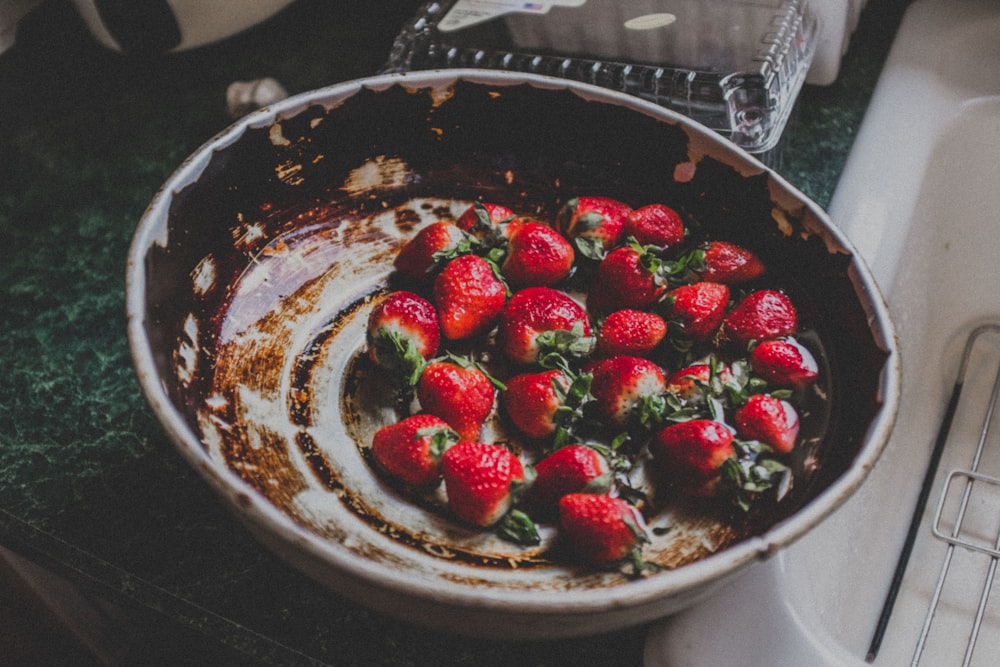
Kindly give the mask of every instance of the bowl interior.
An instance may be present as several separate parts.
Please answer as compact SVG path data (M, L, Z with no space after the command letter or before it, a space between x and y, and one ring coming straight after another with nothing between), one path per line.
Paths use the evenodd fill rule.
M599 593L631 586L662 597L712 579L761 551L751 541L792 523L778 543L810 527L794 524L802 507L821 504L810 524L844 498L844 489L829 499L831 486L857 484L882 443L872 427L892 411L883 391L892 344L874 286L820 210L751 158L667 111L581 86L544 80L455 73L391 77L318 91L256 115L212 141L180 169L145 216L135 242L129 289L135 312L132 338L143 387L184 453L245 512L267 507L257 522L279 542L303 542L335 571L353 567L360 578L379 576L399 587L430 586L440 597L492 587L495 599L542 589L560 594ZM392 400L361 359L367 313L387 287L393 255L423 224L456 217L475 200L493 202L549 220L567 199L584 194L616 197L635 207L660 201L677 209L702 234L743 244L758 253L770 268L769 278L790 291L822 352L828 401L815 407L809 442L795 460L796 481L786 499L742 518L696 506L672 505L650 521L671 528L651 543L646 557L665 569L641 582L618 573L575 569L550 558L551 534L543 527L543 546L527 550L457 525L432 505L410 503L373 473L364 456L373 431L392 417ZM680 575L697 561L697 577Z

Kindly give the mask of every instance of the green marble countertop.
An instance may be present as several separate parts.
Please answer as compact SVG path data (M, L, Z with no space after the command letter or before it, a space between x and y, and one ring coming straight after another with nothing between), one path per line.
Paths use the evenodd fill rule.
M408 626L336 597L285 565L252 538L175 451L140 394L127 349L124 315L124 263L132 231L155 191L188 154L228 124L224 92L230 81L275 76L292 94L380 70L397 29L417 8L416 0L348 1L299 0L269 23L217 45L174 56L155 58L124 57L94 44L68 0L50 0L24 22L15 47L0 56L0 446L0 544L56 572L96 603L106 656L125 663L141 649L144 662L202 664L290 663L377 664L576 665L641 663L645 628L574 641L525 643L466 639ZM822 206L828 205L905 4L904 0L869 0L836 84L829 87L805 86L785 135L780 173Z

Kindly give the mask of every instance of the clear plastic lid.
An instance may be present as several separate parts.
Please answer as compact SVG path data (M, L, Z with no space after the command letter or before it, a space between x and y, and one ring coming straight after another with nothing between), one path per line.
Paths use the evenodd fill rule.
M680 112L719 132L750 152L762 153L776 146L815 53L817 22L804 0L547 0L539 3L519 0L450 0L427 2L397 36L387 67L388 71L465 67L497 69L542 74L573 79L629 93Z

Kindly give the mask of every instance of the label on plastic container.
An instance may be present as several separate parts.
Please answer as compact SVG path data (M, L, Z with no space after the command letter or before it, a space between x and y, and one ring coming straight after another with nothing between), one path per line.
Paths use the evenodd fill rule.
M538 14L546 14L553 6L576 7L584 5L587 0L548 0L540 2L527 2L523 0L458 0L437 25L439 32L451 32L484 22L506 14L515 13Z

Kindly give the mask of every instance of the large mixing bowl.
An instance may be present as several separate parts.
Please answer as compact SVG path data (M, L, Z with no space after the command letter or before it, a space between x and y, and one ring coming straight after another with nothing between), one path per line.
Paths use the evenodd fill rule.
M822 211L778 176L723 139L678 115L633 97L563 80L495 72L453 70L377 77L310 92L257 112L212 139L184 163L157 194L140 223L129 256L127 290L130 341L140 382L154 411L179 449L264 544L332 590L403 619L456 632L522 638L582 635L649 621L691 604L811 529L856 490L878 458L889 434L898 401L898 360L891 323L867 268ZM378 390L365 389L354 374L369 310L385 288L396 249L426 223L455 217L478 198L548 219L564 201L578 195L607 195L636 206L656 202L672 205L715 236L747 245L765 259L771 275L793 295L823 353L825 402L802 454L792 463L797 480L785 499L748 519L674 509L649 519L655 534L644 554L660 571L640 577L564 564L548 556L551 535L543 529L543 546L526 549L462 527L430 506L411 503L373 473L363 452L392 405Z

